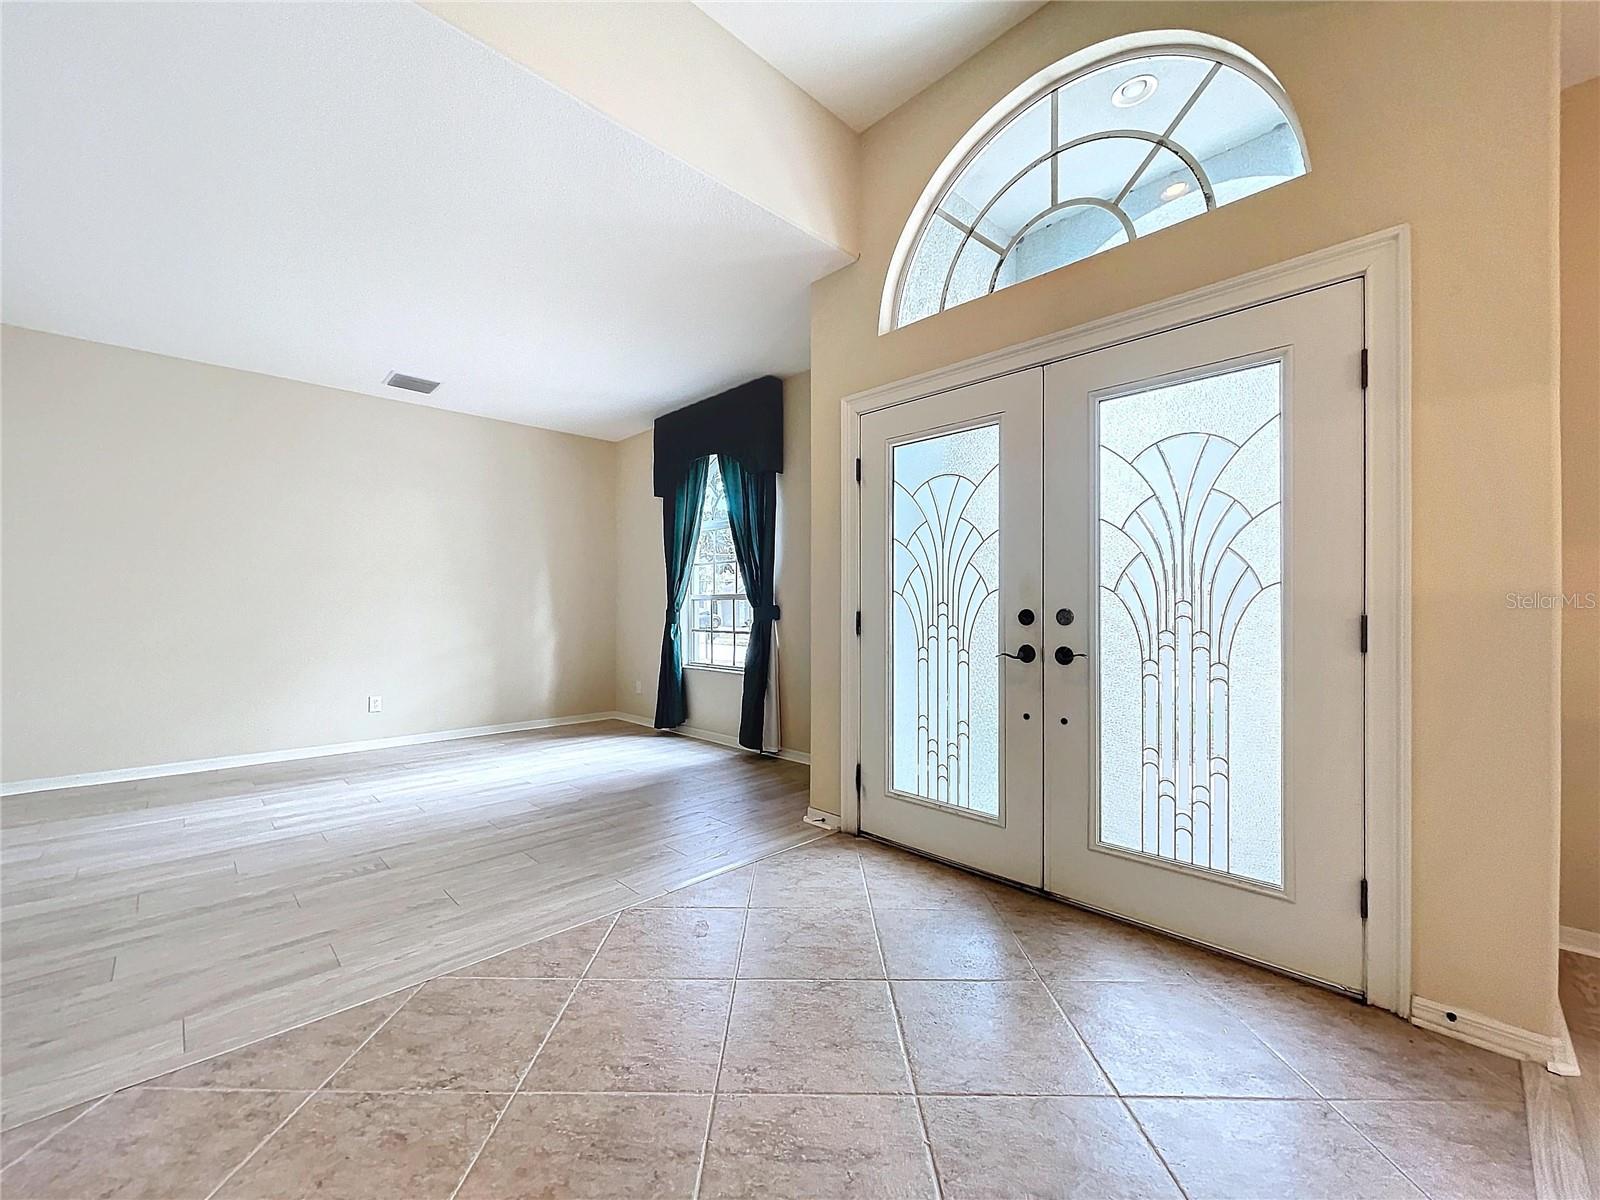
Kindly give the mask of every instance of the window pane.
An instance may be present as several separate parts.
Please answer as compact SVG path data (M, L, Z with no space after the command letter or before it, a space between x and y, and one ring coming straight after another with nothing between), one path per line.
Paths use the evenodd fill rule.
M1125 229L1115 215L1101 208L1090 206L1077 206L1059 212L1034 226L1013 249L1000 273L1000 286L1025 280L1127 241Z
M1155 146L1151 142L1133 138L1104 138L1074 146L1056 156L1059 199L1064 200L1080 197L1091 197L1115 203Z
M1058 91L1058 145L1087 134L1109 129L1131 128L1162 135L1212 67L1211 61L1196 57L1166 56L1150 57L1099 68ZM1149 75L1157 80L1156 90L1142 101L1130 107L1118 107L1112 100L1119 86L1139 75Z
M1028 220L1049 207L1052 202L1050 193L1051 165L1048 160L1031 169L1002 193L988 213L984 223L985 228L994 232L1002 246L1006 245Z
M903 282L897 325L905 325L937 313L947 267L957 250L964 234L948 221L936 216L930 220L920 239Z
M957 260L951 280L946 303L947 308L988 293L990 280L999 256L975 239L967 241Z
M1053 148L1049 99L1047 95L1037 101L996 134L961 173L942 205L959 218L969 223L1018 171ZM996 236L986 228L982 231L992 237Z
M708 475L705 488L702 510L703 518L722 523L726 523L726 504L724 486L718 461L714 455L708 458Z
M1144 854L1282 886L1282 827L1280 365L1272 363L1099 402L1098 520L1100 653L1094 661L1099 725L1098 763L1101 841Z
M994 816L999 814L1000 733L998 636L999 540L999 426L988 425L895 446L892 462L894 540L891 701L891 786L897 791Z
M724 560L732 558L733 550L730 535L725 523L719 526L703 526L700 537L698 560L707 562Z
M1304 167L1298 143L1277 103L1258 85L1232 68L1222 67L1174 133L1174 139L1198 159L1212 177L1230 178L1244 174L1290 177L1303 173ZM1216 162L1220 169L1213 173L1211 163ZM1248 169L1240 169L1243 161L1250 163Z
M1207 206L1198 179L1178 155L1164 148L1156 152L1123 202L1123 208L1132 221L1138 234L1143 236L1204 213Z
M709 460L700 534L690 573L690 597L684 607L685 661L691 665L742 666L742 658L735 658L731 635L737 605L746 605L735 559L719 465L714 457Z

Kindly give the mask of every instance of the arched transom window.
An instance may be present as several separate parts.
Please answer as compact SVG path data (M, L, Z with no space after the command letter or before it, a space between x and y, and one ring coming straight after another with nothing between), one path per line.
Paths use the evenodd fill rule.
M1286 96L1271 71L1244 50L1206 35L1169 31L1113 40L1070 57L1029 81L991 110L954 149L926 188L897 248L885 289L879 332L891 330L1117 246L1302 175L1308 168L1303 138Z

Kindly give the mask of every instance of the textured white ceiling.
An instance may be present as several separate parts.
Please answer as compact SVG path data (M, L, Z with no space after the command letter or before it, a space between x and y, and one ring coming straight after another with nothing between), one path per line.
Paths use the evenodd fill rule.
M598 437L626 437L666 410L760 374L804 370L808 362L808 285L848 259L646 143L412 4L39 4L3 6L3 319L22 326ZM382 386L390 369L443 381L427 399Z
M740 0L697 0L699 7L749 47L857 131L865 129L960 64L984 46L1042 6L1042 0L909 0L853 2L753 3Z

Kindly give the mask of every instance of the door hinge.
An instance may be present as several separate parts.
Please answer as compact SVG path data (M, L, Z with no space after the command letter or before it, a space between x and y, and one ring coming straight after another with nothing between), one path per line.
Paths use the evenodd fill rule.
M1362 920L1368 919L1369 910L1368 893L1368 880L1364 878L1360 880L1359 889L1359 915Z
M862 779L861 770L861 766L858 762L855 767L855 792L859 799L861 792L861 783Z
M855 479L858 484L861 482L862 476L862 463L859 457L855 459Z
M1360 386L1364 391L1368 388L1369 378L1369 352L1367 348L1363 347L1360 359Z
M1368 653L1369 645L1369 621L1368 614L1363 613L1360 618L1359 644L1360 652L1364 654Z
M861 611L857 610L855 614L855 634L857 637L861 636L862 628L862 620Z

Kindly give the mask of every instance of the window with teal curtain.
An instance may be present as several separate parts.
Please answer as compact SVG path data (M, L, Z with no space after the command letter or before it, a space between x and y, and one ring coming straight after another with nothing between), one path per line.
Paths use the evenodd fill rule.
M730 527L727 496L718 457L710 456L700 526L686 601L683 608L685 666L743 671L753 617Z

